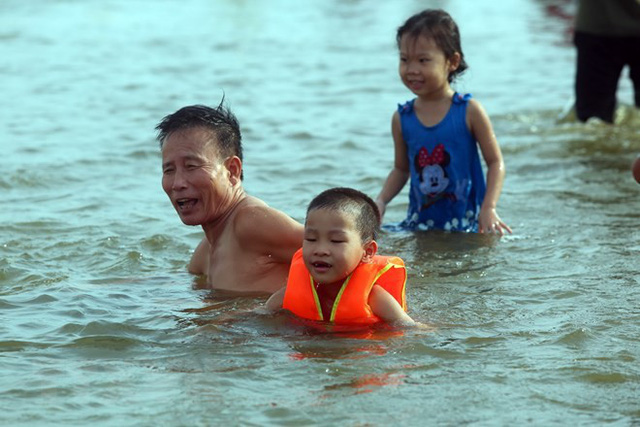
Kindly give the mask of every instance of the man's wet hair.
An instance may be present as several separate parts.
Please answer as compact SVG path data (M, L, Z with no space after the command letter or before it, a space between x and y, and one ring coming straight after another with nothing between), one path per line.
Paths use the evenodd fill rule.
M357 230L359 233L363 242L377 239L381 219L378 207L370 197L359 191L351 188L341 187L336 187L324 191L315 197L310 203L307 209L307 217L311 211L319 209L326 209L344 213L352 216L355 220Z
M241 161L243 158L241 133L238 121L234 114L224 104L224 96L219 105L214 108L203 105L193 105L184 107L171 114L165 116L156 127L157 135L157 139L162 149L165 139L176 131L200 127L210 130L216 136L219 155L224 159L233 156L237 156Z

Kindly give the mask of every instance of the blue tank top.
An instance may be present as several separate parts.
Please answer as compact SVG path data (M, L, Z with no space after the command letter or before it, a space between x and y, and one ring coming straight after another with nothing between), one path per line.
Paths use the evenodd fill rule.
M437 229L451 231L478 232L478 217L486 189L485 180L476 142L466 124L466 113L470 94L462 96L455 92L453 96L451 107L444 119L435 126L427 127L420 122L413 108L415 99L398 106L403 139L407 145L407 151L410 168L410 181L409 204L407 218L399 224L400 228L415 230Z

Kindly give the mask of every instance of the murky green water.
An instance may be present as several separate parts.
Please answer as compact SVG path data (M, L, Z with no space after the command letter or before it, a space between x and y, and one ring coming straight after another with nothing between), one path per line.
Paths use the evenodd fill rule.
M565 35L569 24L546 13L546 1L514 0L466 2L461 0L376 2L372 0L256 1L4 1L0 5L0 81L3 97L0 114L0 423L7 425L437 425L600 424L633 425L640 422L640 186L633 181L628 166L640 151L639 114L628 107L632 98L628 78L620 82L621 124L615 127L556 120L572 96L574 52ZM504 152L508 175L498 211L515 233L499 241L476 235L426 234L385 234L379 243L387 252L401 255L411 267L408 299L413 317L436 326L436 332L378 333L369 338L306 334L283 316L245 314L262 303L264 298L222 296L198 288L184 267L201 233L182 225L160 188L160 157L153 129L159 118L189 103L217 104L223 93L243 125L245 145L245 185L248 191L301 221L311 196L332 185L350 185L376 196L392 163L390 118L396 104L411 98L397 77L394 31L405 18L426 5L448 8L460 25L470 70L456 88L474 94L490 113ZM389 208L387 221L401 221L406 209L406 189Z

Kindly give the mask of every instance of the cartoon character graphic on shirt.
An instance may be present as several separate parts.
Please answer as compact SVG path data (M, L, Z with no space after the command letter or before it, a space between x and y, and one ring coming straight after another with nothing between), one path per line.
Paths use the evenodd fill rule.
M445 192L450 182L445 167L449 165L450 161L450 155L445 149L443 144L438 144L433 148L431 155L425 147L421 148L415 158L415 163L420 182L419 186L420 192L424 195L423 202L420 210L426 209L440 200L445 199L449 199L453 201L457 199L454 193L449 193Z

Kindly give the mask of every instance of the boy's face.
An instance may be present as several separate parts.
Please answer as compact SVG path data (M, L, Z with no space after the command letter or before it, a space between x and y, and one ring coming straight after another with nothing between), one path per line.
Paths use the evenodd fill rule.
M377 248L375 241L363 243L357 230L355 220L352 215L328 209L316 209L309 212L306 220L303 245L303 259L308 270L316 282L323 284L334 284L343 281L363 260L367 260L374 255Z

